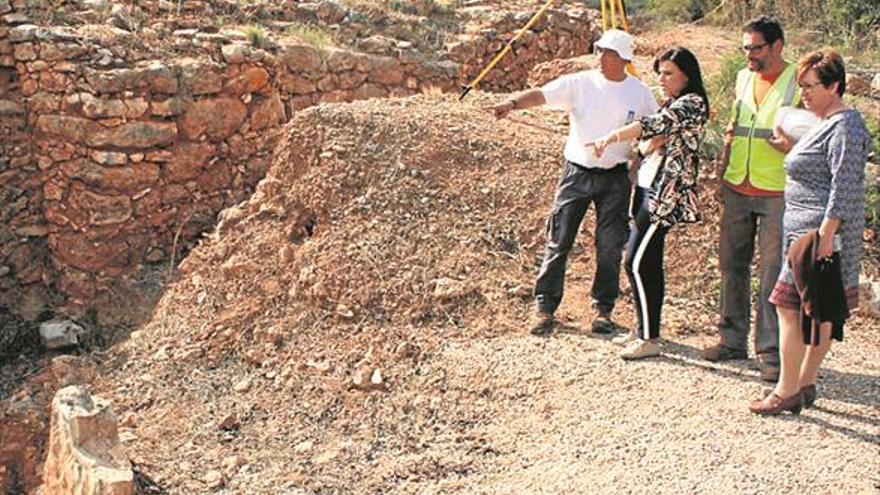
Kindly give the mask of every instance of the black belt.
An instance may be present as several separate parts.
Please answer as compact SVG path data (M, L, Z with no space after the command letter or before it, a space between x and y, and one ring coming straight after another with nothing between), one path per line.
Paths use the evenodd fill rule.
M628 162L620 162L611 168L605 169L606 168L591 167L587 167L571 161L565 160L570 164L584 171L597 174L608 175L613 174L624 173L628 172Z

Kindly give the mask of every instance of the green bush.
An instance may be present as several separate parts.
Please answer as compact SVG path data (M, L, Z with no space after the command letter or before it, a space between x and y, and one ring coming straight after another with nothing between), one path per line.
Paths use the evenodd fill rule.
M880 48L880 38L877 34L880 29L880 7L877 0L763 0L741 1L707 0L647 0L646 5L641 2L628 2L628 13L642 12L676 22L701 19L706 16L716 24L739 26L749 19L761 14L777 16L786 27L822 33L827 43L838 45L849 45L858 50Z
M719 158L723 149L725 129L729 120L730 111L733 100L737 73L745 66L745 56L737 50L729 52L723 56L720 69L715 73L709 76L706 81L706 87L713 115L707 125L703 149L704 157L710 160L715 160Z
M333 39L332 34L317 26L306 25L302 24L295 24L288 27L287 34L298 38L322 52L329 46L333 44Z
M252 24L245 27L243 31L246 37L251 44L255 47L262 47L265 43L267 39L267 35L265 30L261 25Z

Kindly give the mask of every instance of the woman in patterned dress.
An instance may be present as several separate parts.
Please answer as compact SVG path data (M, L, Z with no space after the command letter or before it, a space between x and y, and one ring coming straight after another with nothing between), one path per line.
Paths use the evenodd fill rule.
M625 265L634 294L639 325L633 333L615 338L614 342L626 346L620 356L625 359L639 359L659 355L660 316L664 294L663 256L665 235L674 224L698 222L700 215L697 199L698 153L709 111L709 106L698 62L695 56L685 48L678 47L666 51L655 60L654 67L668 101L656 114L645 117L612 132L591 144L598 157L609 144L636 139L649 140L654 146L640 167L631 208L633 226L627 246Z
M871 144L862 114L842 103L846 78L844 62L835 51L816 51L800 59L797 77L805 107L822 119L792 147L785 160L787 179L785 189L785 210L783 224L784 260L792 243L812 229L818 229L818 258L830 258L835 251L835 237L839 238L839 260L847 306L850 311L857 306L859 269L864 223L865 193L864 189L865 167ZM799 319L801 302L789 264L785 262L769 301L777 307L780 330L781 375L776 387L764 399L751 403L750 410L757 414L778 414L787 410L797 415L803 406L811 406L816 397L817 371L830 346L832 338L842 341L842 330L833 332L831 322L824 322L819 326L818 343L803 334ZM789 141L786 136L780 135L778 140Z

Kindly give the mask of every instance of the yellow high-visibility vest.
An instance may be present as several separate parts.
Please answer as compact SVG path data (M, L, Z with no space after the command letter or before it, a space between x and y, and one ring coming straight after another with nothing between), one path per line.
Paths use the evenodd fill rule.
M741 184L747 175L751 184L761 189L772 191L783 191L785 183L785 173L783 165L784 155L772 147L768 142L773 133L773 124L777 110L783 106L797 105L800 101L800 92L796 82L796 64L788 64L765 96L760 105L756 104L754 91L755 87L756 73L743 69L737 74L736 91L736 100L731 110L731 117L734 124L734 138L731 146L729 162L724 175L725 180L736 185Z

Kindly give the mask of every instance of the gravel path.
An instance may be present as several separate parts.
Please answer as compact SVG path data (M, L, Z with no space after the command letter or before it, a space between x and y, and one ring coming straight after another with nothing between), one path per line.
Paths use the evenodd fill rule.
M748 401L760 395L764 386L748 360L717 365L700 360L698 350L710 339L698 336L667 343L663 358L627 363L617 357L617 347L606 340L588 335L571 325L561 333L546 339L515 335L485 341L448 343L438 361L457 373L483 376L494 394L508 394L509 400L499 401L492 420L481 431L495 455L480 464L476 475L454 483L437 483L421 493L826 493L830 494L877 493L880 489L880 409L877 332L851 332L851 339L831 350L822 373L818 406L797 417L758 418L747 411Z

